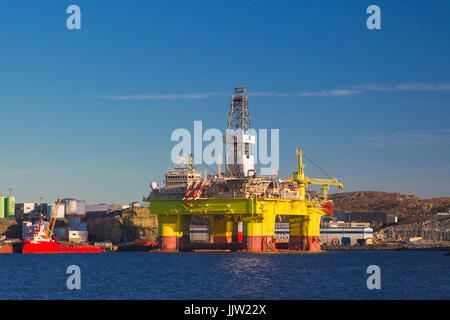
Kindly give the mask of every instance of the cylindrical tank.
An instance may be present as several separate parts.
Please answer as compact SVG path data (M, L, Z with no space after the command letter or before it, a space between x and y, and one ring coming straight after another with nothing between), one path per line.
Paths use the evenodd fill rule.
M56 213L56 204L49 204L47 207L47 218L49 219L53 216L58 219L63 219L65 216L65 206L64 204L60 204L59 208L58 206L58 210Z
M65 207L65 214L68 215L84 215L86 211L86 203L87 202L78 200L72 199L68 199L64 201Z
M15 197L11 196L10 196L5 199L5 216L8 217L14 217L15 215Z
M0 218L4 218L5 216L5 207L6 201L4 196L0 196Z

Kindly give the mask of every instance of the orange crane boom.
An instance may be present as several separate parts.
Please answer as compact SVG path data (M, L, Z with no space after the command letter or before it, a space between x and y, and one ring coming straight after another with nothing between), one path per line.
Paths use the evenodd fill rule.
M51 215L48 226L46 230L46 237L48 238L53 236L54 227L55 227L57 213L61 203L61 198L58 198L55 209L55 213Z

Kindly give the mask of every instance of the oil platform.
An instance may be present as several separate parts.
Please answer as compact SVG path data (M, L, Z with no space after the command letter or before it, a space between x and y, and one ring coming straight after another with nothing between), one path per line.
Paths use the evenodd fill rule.
M292 177L283 181L272 177L259 175L254 168L254 158L251 152L253 146L256 142L256 136L252 133L247 92L246 87L237 87L234 91L230 108L227 130L223 140L226 145L225 172L223 173L219 162L217 175L202 176L201 172L194 169L191 155L189 165L176 165L172 171L165 172L165 186L159 187L154 181L151 185L151 193L143 200L150 203L150 213L158 215L159 225L158 249L162 251L188 251L198 249L226 249L253 252L264 252L277 251L275 244L275 221L281 217L289 221L290 231L288 250L311 252L320 252L320 220L323 215L332 215L332 201L326 198L330 186L336 186L342 191L343 185L336 179L311 179L304 174L303 152L297 149L298 166ZM210 242L201 244L191 242L189 233L192 216L200 216L209 222ZM307 191L309 185L321 185L321 194L312 194ZM238 225L242 226L242 237L238 237Z

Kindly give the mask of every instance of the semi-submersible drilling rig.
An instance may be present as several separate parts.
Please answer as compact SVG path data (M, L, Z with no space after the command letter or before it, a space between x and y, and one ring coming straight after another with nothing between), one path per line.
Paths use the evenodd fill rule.
M298 166L291 179L276 181L274 177L262 176L256 173L254 166L254 157L251 153L251 147L256 141L256 137L251 131L249 108L246 88L239 87L234 90L230 109L227 134L223 137L226 144L225 171L223 174L219 163L217 175L204 176L193 168L191 155L189 165L176 165L172 171L165 172L165 186L159 187L154 181L151 185L151 193L143 200L150 202L150 213L158 215L159 225L158 248L163 251L180 251L196 249L227 249L254 252L275 251L275 221L280 216L289 221L290 231L288 250L320 252L320 216L332 214L332 201L327 199L327 192L330 186L336 186L342 191L343 185L336 179L311 179L304 175L303 152L297 149ZM197 244L190 241L190 233L191 218L196 215L209 219L210 243ZM321 193L313 196L306 190L309 185L321 185ZM238 237L238 225L242 226L242 237Z

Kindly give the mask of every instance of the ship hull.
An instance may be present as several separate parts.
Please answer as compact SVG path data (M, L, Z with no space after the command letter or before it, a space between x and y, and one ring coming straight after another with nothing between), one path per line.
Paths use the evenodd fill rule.
M23 253L94 253L103 252L102 248L90 246L63 246L55 241L47 241L29 242L23 241L21 251Z
M0 253L13 253L13 246L8 244L4 244L6 245L0 245Z

